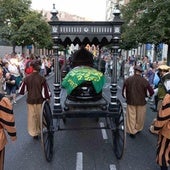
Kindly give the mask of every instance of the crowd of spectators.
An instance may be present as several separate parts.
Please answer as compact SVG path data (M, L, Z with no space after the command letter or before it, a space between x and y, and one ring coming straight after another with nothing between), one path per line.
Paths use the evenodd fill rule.
M0 75L0 93L2 93L4 94L10 99L13 104L16 104L16 96L21 83L24 77L28 76L33 70L30 64L33 59L36 59L41 61L41 67L40 74L45 77L49 75L51 72L53 67L54 67L53 63L53 59L52 57L42 56L44 57L33 55L35 54L30 54L29 56L25 56L20 54L15 53L13 54L7 54L3 57L0 58L0 70L1 68L3 73L4 74Z

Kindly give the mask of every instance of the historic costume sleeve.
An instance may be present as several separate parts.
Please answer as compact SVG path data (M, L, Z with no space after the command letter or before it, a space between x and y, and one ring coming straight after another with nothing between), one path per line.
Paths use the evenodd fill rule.
M154 123L154 130L156 131L160 131L163 127L170 119L170 94L166 94L162 102L162 107L161 107L157 116L157 119Z
M22 95L24 95L27 91L27 86L25 82L26 81L23 81L20 86L18 90L18 93Z
M154 93L154 90L153 89L148 82L147 91L148 93L146 94L150 95L147 97L151 97Z
M12 104L11 104L9 99L5 97L3 97L3 98L0 102L0 121L2 127L4 127L2 128L6 130L8 134L11 138L11 140L15 140L16 138L16 132L15 123L13 111L12 106Z
M51 92L49 87L46 81L46 79L42 85L42 95L44 99L50 99L51 95Z
M69 72L63 80L62 85L63 87L67 89L67 93L69 94L78 86L85 81L91 81L93 84L94 88L97 94L98 93L102 90L102 89L105 82L105 78L103 74L103 73L100 72L93 68L84 66L80 66L82 67L76 67Z

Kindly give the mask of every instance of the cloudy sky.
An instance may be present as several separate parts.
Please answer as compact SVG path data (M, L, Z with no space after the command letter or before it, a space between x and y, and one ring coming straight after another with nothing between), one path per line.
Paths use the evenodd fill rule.
M54 3L55 5L55 6L58 11L62 11L67 12L71 14L73 14L91 19L95 21L104 21L105 19L105 14L106 0L32 0L32 8L42 10L40 9L48 10L52 10L53 6Z

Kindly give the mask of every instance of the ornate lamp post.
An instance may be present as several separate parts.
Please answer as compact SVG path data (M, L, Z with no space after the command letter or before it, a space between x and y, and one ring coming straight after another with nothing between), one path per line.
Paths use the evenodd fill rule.
M54 69L55 73L54 86L54 109L53 113L55 114L56 113L60 113L61 111L60 94L61 89L60 86L60 77L59 62L58 48L59 48L58 46L60 38L59 35L57 23L59 20L57 16L58 12L55 8L55 4L53 4L53 8L51 12L52 16L51 19L51 21L49 21L49 25L51 26L51 34L53 41L53 46L54 62Z
M112 41L113 45L111 51L112 52L113 66L111 82L110 90L111 94L111 101L109 105L109 111L117 112L118 107L117 102L117 61L119 45L121 36L121 27L123 23L123 21L120 17L120 10L116 7L113 12L114 17L113 22L113 36Z

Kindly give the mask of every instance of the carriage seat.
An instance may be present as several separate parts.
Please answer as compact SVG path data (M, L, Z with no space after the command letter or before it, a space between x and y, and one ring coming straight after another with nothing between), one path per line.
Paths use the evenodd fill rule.
M96 101L101 99L102 97L102 89L98 94L95 90L93 85L91 81L86 81L84 82L75 88L67 97L69 100L78 101Z

